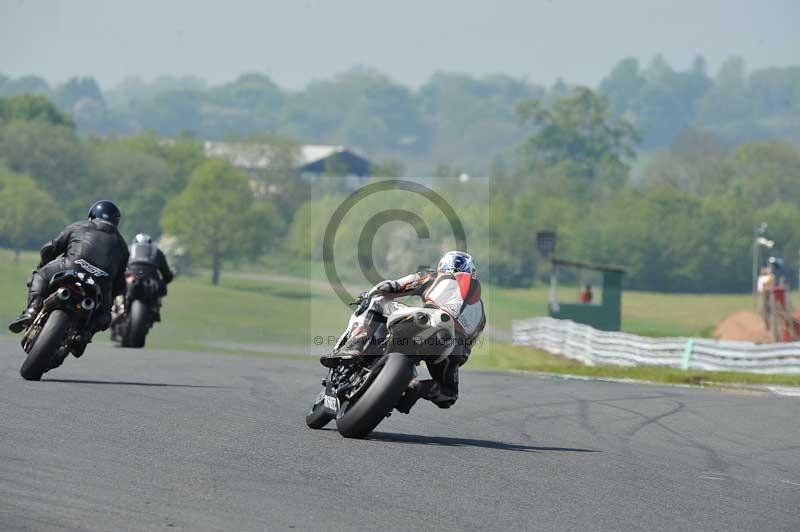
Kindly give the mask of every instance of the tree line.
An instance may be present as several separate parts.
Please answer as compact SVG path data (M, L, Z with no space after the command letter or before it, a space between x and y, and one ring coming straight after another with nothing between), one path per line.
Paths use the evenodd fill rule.
M313 143L344 144L361 150L374 159L403 159L408 172L419 176L463 170L473 175L487 175L514 163L516 148L534 128L521 128L514 110L517 102L536 99L548 104L567 96L575 87L561 80L549 87L500 74L480 77L444 72L436 73L416 91L373 69L356 68L329 79L312 82L300 91L284 90L263 73L248 73L229 83L211 86L197 77L163 77L147 83L135 77L104 91L93 78L75 78L54 86L35 76L11 79L0 75L0 97L26 93L45 94L74 117L78 132L85 136L130 135L148 132L173 138L187 132L199 138L216 139L267 131ZM668 149L686 128L701 128L713 134L729 148L748 140L784 139L800 145L800 67L764 68L748 72L741 58L730 57L711 74L701 55L686 69L674 69L659 55L643 66L634 58L622 59L594 89L608 100L610 113L626 119L642 135L637 151Z
M148 233L156 239L167 231L188 253L186 259L212 267L212 282L218 282L223 260L254 258L267 251L283 226L280 199L255 197L251 177L224 161L206 159L201 142L193 138L164 139L148 134L126 137L80 137L75 130L74 121L44 96L25 94L0 101L0 246L12 248L18 256L21 249L37 249L47 240L56 236L64 224L85 218L89 207L96 200L106 198L116 201L124 213L120 231L128 240L137 233Z
M535 232L554 228L559 234L558 255L567 258L628 266L627 286L640 289L685 292L745 292L750 286L750 254L754 228L763 221L790 271L797 271L800 242L796 229L800 224L800 151L788 140L751 140L732 144L710 129L694 125L679 131L669 146L643 155L636 149L646 138L626 114L613 111L614 102L598 91L575 87L553 101L547 97L519 99L510 111L523 134L508 163L493 165L488 191L446 176L459 174L455 164L442 170L442 184L459 207L488 281L505 286L527 287L541 279L545 271L535 249ZM197 263L210 266L217 282L224 261L255 258L267 253L293 260L316 261L310 242L322 238L326 216L342 199L343 191L333 186L318 198L310 198L308 184L294 172L291 162L298 144L288 138L266 133L246 138L273 149L270 168L248 175L223 161L206 159L200 141L188 135L166 138L147 133L123 137L81 136L76 130L76 120L43 96L27 94L0 100L0 246L22 249L37 248L66 222L83 218L90 202L104 196L119 202L125 215L122 231L129 237L138 232L175 235ZM383 272L393 264L412 269L421 251L410 239L401 239L391 246L376 244L377 264ZM362 226L351 220L341 231L355 236ZM403 206L403 198L388 201L393 208Z
M658 150L637 162L635 148L642 136L626 118L614 115L609 100L587 89L579 89L546 109L538 102L525 102L516 107L520 120L533 122L538 128L520 147L521 158L514 171L495 179L491 214L493 277L497 283L525 286L542 271L535 247L535 231L555 228L559 238L557 253L563 257L628 267L627 286L638 289L680 292L744 292L751 284L751 252L755 228L762 222L769 223L769 237L778 243L772 253L782 258L796 275L800 249L800 150L787 140L753 140L730 146L712 131L694 126L681 131L667 149Z

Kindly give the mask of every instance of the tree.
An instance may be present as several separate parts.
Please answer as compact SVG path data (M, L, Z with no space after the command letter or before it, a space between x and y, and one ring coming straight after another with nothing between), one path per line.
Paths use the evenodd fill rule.
M401 161L392 159L388 159L373 164L370 172L373 176L388 177L396 178L405 176L405 167Z
M791 144L787 142L767 141L751 141L743 144L736 149L734 156L738 181L744 194L755 208L764 208L775 202L796 203L800 201L800 152Z
M187 90L160 93L151 100L131 102L131 110L137 115L137 121L142 129L169 136L176 136L186 131L198 134L203 133L203 121L202 108L205 95L199 92Z
M284 223L289 223L297 206L308 199L309 185L307 181L299 178L297 165L301 158L300 146L295 140L281 135L261 132L244 137L233 135L226 137L226 141L232 143L250 158L266 161L266 167L254 169L248 171L257 197L269 197L275 201Z
M95 79L90 77L79 78L75 76L54 90L54 100L63 108L72 110L75 105L83 100L90 100L96 102L101 105L104 105L104 99L100 88Z
M514 108L518 101L545 97L545 87L534 85L523 79L517 79L502 75L492 75L479 78L460 73L437 72L419 90L417 98L424 118L430 125L432 139L430 153L435 154L438 160L451 162L458 161L470 174L483 175L488 169L488 164L494 154L512 155L509 148L516 145L524 139L527 131L518 127L515 121Z
M618 62L609 75L601 81L599 91L608 99L611 111L617 116L622 116L629 108L631 102L635 100L644 86L646 85L646 80L640 72L638 59L629 57Z
M690 128L678 135L669 151L656 152L641 172L646 183L668 183L682 190L704 196L723 193L734 175L734 169L726 149L718 137L702 129Z
M28 175L12 173L0 165L0 240L11 247L15 252L15 262L19 260L20 251L26 243L33 241L43 241L47 235L56 231L58 226L65 220L62 211L50 195L37 187L33 179Z
M520 123L532 123L538 130L522 144L522 153L527 165L525 169L530 172L540 172L546 167L561 166L570 175L587 185L600 181L623 183L629 170L628 161L636 156L633 147L639 136L631 124L621 118L612 118L605 100L587 88L578 88L567 97L559 100L549 108L544 108L537 99L520 103L516 109Z
M631 102L630 107L633 123L643 134L642 145L646 148L653 148L669 146L677 134L692 125L695 119L697 101L707 92L712 84L705 71L705 60L701 57L696 57L692 70L677 72L671 68L661 56L657 56L643 73L648 82L641 89L637 98Z
M5 96L11 96L23 94L39 94L46 95L50 93L50 88L47 81L37 76L24 76L19 78L6 80L0 88L0 95Z
M186 189L168 202L161 219L164 231L176 236L192 257L208 258L212 269L212 284L218 285L223 260L258 254L263 248L264 236L272 232L275 218L264 204L255 202L247 176L224 160L210 160L196 169L190 177Z
M98 197L110 198L117 202L123 212L124 221L121 227L129 237L141 232L158 237L160 233L159 219L163 206L170 197L181 191L172 184L173 178L169 167L163 159L141 150L134 149L125 142L111 140L97 142L91 145L91 155L87 181L91 184L91 193Z
M272 114L279 109L283 102L284 95L280 88L267 76L259 73L247 73L242 75L234 82L212 89L211 93L214 101L219 104L258 112L265 111Z
M73 128L74 124L73 120L66 114L60 110L47 97L33 94L23 94L4 99L0 99L0 121L8 121L17 120L29 122L30 121L43 121L53 125L62 126Z
M748 86L744 62L741 57L729 57L722 65L716 77L714 85L697 104L698 112L698 119L708 126L726 133L728 137L739 141L744 139L741 133L752 135L754 128L754 99ZM739 131L740 135L732 134L731 128Z
M75 133L69 128L37 120L30 122L15 120L0 127L0 158L11 171L30 175L42 189L46 190L57 196L59 202L69 213L74 208L83 211L86 207L86 196L93 192L87 185L87 167L88 163L87 150Z
M345 143L359 147L367 151L390 150L407 154L424 153L429 148L430 135L419 111L415 97L411 90L375 70L364 68L354 68L328 81L312 82L298 98L289 101L284 120L290 126L288 133L309 138L325 138L327 142Z

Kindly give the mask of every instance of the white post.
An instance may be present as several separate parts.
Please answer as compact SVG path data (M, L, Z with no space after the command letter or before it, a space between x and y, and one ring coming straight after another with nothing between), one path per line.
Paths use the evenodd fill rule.
M551 261L550 291L550 304L551 312L559 312L559 307L557 297L557 273L558 269L556 264Z

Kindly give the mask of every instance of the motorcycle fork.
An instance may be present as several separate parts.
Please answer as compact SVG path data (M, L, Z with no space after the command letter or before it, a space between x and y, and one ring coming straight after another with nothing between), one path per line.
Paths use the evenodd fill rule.
M50 313L43 308L39 312L31 325L26 330L21 340L21 344L24 351L28 353L35 343L41 331L46 315Z

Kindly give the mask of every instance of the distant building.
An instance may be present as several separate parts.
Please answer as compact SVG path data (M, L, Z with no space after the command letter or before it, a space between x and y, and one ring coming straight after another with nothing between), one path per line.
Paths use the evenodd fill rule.
M369 160L358 154L354 151L343 146L331 145L301 145L299 151L295 168L301 175L316 175L331 174L341 176L365 177L370 175L371 164ZM207 141L203 143L206 157L227 159L233 166L252 171L268 168L270 162L270 146L250 143L242 143L211 141Z

